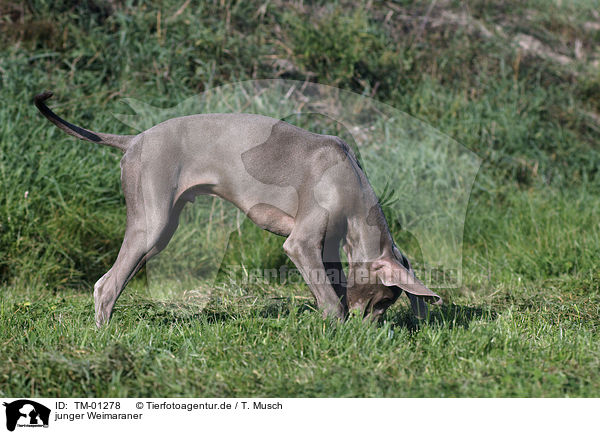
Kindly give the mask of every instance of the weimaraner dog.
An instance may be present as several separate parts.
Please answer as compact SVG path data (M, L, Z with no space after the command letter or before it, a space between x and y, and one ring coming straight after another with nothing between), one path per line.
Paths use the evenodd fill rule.
M409 262L395 246L377 198L354 154L347 144L337 137L312 133L277 119L253 114L201 114L170 119L136 135L118 135L98 133L70 124L51 111L44 103L53 93L46 92L34 97L35 104L42 114L61 129L77 138L117 148L124 153L121 163L121 180L127 207L127 223L123 242L114 266L94 285L95 318L98 328L109 321L116 301L127 283L147 260L165 248L176 229L182 207L200 194L218 196L234 204L261 228L287 238L283 244L283 249L299 270L324 314L343 319L354 309L367 318L378 319L405 291L417 317L421 318L428 312L424 301L441 305L442 299L417 279ZM348 259L348 276L344 272L340 258L340 243Z

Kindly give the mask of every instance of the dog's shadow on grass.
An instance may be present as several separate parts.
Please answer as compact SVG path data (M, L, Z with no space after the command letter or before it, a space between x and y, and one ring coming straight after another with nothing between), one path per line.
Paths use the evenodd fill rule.
M421 320L415 317L410 308L403 309L388 315L387 321L395 328L404 328L410 331L417 331L425 324L451 329L457 327L468 329L471 323L476 320L492 321L497 317L497 313L489 308L464 306L455 304L446 304L438 308L431 308L427 317Z
M236 315L223 309L208 308L204 306L186 303L145 301L131 306L135 311L136 320L142 320L159 326L163 326L178 323L191 323L201 321L209 323L220 323L230 321L235 319ZM121 307L122 311L129 310L130 306ZM121 314L126 314L126 312L121 312Z
M224 306L212 305L202 307L191 305L183 305L175 303L156 303L150 302L135 306L138 316L152 323L165 325L177 322L185 322L203 321L209 323L222 323L236 320L241 317L248 315L249 309L256 316L267 319L285 318L293 312L298 315L317 311L316 305L308 301L300 302L284 297L271 299L266 303L247 309L242 312L228 309ZM437 308L431 308L427 318L420 320L416 318L409 307L399 309L388 313L385 319L393 328L404 328L412 332L417 331L425 324L445 328L461 327L467 329L473 321L478 320L492 321L497 317L497 313L489 308L463 306L455 304L447 304Z
M193 303L162 302L146 301L120 307L122 311L134 310L137 318L159 325L166 325L178 322L185 323L199 321L210 323L223 323L236 320L249 315L256 317L275 319L289 316L293 311L299 314L309 311L317 311L316 306L308 302L299 303L287 297L270 298L266 303L255 303L240 310L239 306L221 305L217 300L205 305L197 305Z
M388 313L386 319L393 327L405 328L411 331L416 331L424 324L435 325L440 327L449 328L460 327L468 329L472 321L479 320L492 321L497 317L497 313L490 308L482 307L472 307L453 304L446 304L438 308L431 308L427 318L420 320L415 317L411 309L408 307ZM284 317L295 311L298 316L306 312L314 312L319 311L314 303L308 302L299 303L291 301L287 298L279 298L277 299L271 299L269 303L263 306L259 311L259 315L264 318L275 318Z

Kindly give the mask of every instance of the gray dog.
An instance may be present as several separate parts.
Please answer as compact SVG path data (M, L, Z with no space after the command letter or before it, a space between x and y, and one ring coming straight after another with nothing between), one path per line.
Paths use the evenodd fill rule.
M234 204L262 229L286 237L283 249L299 270L324 314L344 319L350 310L357 310L366 317L377 319L405 292L409 298L415 315L421 318L428 312L424 301L441 305L441 298L422 284L415 276L409 262L395 246L377 198L355 156L347 144L337 137L313 133L276 119L254 114L202 114L175 118L161 123L135 136L96 133L66 122L49 109L44 103L53 93L46 92L35 97L35 104L44 116L67 133L81 139L118 148L124 153L121 163L121 180L127 206L127 223L124 239L114 266L94 285L95 319L99 327L109 321L116 301L127 283L147 260L165 248L176 229L182 207L200 194L218 196ZM348 277L344 273L340 258L340 243L348 259Z

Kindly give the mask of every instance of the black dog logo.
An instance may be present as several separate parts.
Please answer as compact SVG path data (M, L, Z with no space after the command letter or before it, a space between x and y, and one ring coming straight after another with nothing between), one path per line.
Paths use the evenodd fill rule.
M2 403L6 408L6 426L9 431L14 431L15 427L19 424L19 426L34 427L40 426L47 427L49 423L50 409L34 401L28 400L19 400L9 403Z

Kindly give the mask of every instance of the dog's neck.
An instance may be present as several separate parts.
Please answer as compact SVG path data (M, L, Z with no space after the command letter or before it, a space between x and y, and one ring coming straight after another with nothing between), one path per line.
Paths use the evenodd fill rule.
M361 263L371 263L383 257L394 257L393 249L394 243L383 213L379 205L375 204L364 213L358 213L348 219L346 238L344 250L348 258L349 265Z

